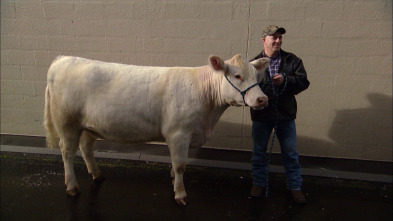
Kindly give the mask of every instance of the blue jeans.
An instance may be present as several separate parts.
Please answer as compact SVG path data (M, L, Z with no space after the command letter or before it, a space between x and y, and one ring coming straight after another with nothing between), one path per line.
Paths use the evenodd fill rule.
M278 121L277 131L276 134L280 144L282 156L282 160L284 165L287 177L287 188L291 190L300 190L302 185L301 168L298 158L298 152L296 149L297 140L296 135L296 128L294 119L287 121ZM252 127L253 147L253 154L251 162L252 166L252 177L254 185L262 186L266 186L266 155L267 147L275 122L276 121L253 121Z

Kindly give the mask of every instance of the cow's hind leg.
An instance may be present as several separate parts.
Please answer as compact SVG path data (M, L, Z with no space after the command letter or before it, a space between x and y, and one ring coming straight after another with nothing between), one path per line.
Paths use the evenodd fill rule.
M190 139L187 138L191 137L181 133L176 133L169 136L166 140L170 151L172 166L171 173L172 179L174 176L173 184L175 196L175 199L177 203L182 205L186 205L186 199L187 195L185 189L183 179L183 175L185 171L186 167L186 163L188 156L188 151Z
M91 136L88 132L84 131L81 136L79 144L79 147L82 154L82 156L86 164L88 171L89 174L91 174L95 183L99 183L103 181L105 179L102 175L97 165L94 155L93 149L96 139L95 137Z
M67 194L71 196L75 196L80 193L80 188L75 175L74 168L74 161L79 141L80 133L72 131L69 132L64 134L60 140L60 146L64 165L65 177L66 190Z

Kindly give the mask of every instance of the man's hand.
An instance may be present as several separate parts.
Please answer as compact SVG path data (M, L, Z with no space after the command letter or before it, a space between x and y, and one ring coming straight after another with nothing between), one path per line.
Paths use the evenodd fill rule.
M273 80L273 84L277 85L281 85L284 81L284 76L281 74L274 74L272 80Z

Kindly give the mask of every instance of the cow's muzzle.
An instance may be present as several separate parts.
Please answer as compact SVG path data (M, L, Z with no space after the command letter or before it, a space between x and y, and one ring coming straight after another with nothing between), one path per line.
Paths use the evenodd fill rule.
M256 102L254 106L251 107L255 110L261 110L268 106L268 97L266 96L261 96L263 97L258 97L256 100Z

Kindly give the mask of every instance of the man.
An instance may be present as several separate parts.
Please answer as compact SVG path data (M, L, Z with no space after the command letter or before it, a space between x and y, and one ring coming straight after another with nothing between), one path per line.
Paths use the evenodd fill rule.
M269 99L269 103L268 107L262 110L255 110L251 109L253 146L252 167L252 173L253 185L251 191L251 196L254 197L262 196L266 190L267 171L266 154L268 142L273 129L276 124L276 134L280 144L283 162L287 177L287 187L292 198L297 203L304 204L306 200L301 188L302 184L301 169L298 158L298 153L296 147L296 131L295 122L297 107L295 96L304 90L307 89L310 83L307 79L307 75L301 59L292 53L286 52L281 49L282 41L282 36L287 32L284 28L273 25L269 25L263 32L262 39L264 50L257 56L253 60L263 57L268 57L272 60L266 74L267 83L261 84L260 86Z

